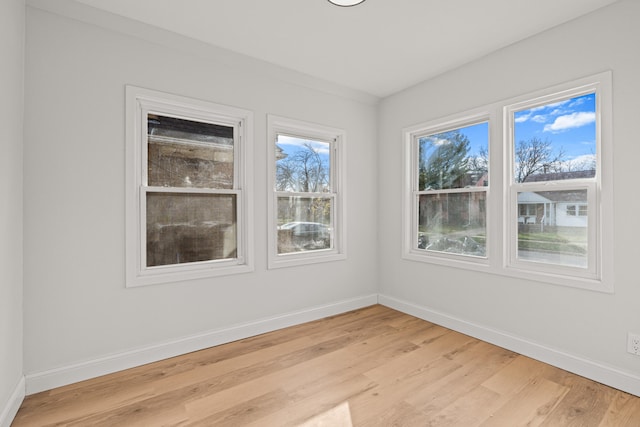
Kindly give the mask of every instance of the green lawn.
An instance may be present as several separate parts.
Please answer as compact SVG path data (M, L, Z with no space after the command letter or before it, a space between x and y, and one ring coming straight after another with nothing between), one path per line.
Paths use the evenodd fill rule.
M586 236L579 235L565 236L559 233L518 233L518 248L522 250L531 250L549 252L577 254L582 255L587 254L586 245ZM571 237L570 241L567 237Z

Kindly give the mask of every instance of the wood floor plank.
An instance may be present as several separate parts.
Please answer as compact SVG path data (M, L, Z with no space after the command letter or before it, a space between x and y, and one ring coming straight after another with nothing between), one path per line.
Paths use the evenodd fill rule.
M12 427L35 426L263 426L348 427L377 426L559 426L640 427L640 397L630 395L523 356L385 307L377 305L211 348L29 396L24 400Z
M480 425L483 421L491 417L494 412L504 404L504 398L497 393L483 386L479 386L474 388L464 395L454 401L440 411L433 411L428 417L428 421L423 425L426 427L450 427L461 426L472 427ZM423 411L423 418L425 414Z
M459 399L461 389L465 389L465 394L477 387L493 375L495 371L501 369L510 363L515 356L515 353L476 340L464 346L466 352L460 352L459 349L455 349L445 355L445 359L460 365L460 369L455 370L439 380L426 384L418 392L411 395L407 401L417 407L429 417L433 416L439 411Z
M481 424L482 427L496 427L529 426L533 427L541 425L549 413L557 406L564 395L568 392L567 388L554 382L547 380L543 378L539 378L532 381L510 399L497 411Z
M633 396L618 390L616 394L599 425L599 427L627 427L640 426L640 406L638 403L638 397Z
M461 366L445 358L438 358L427 364L420 364L418 368L407 368L400 376L398 371L394 369L394 374L388 377L379 376L380 384L366 393L358 396L351 401L352 414L355 425L366 424L374 424L384 419L389 411L400 402L406 402L413 395L419 393L426 384L434 383L461 368ZM371 378L367 372L367 377Z
M568 392L541 425L544 426L553 426L560 425L570 427L598 427L608 410L615 397L616 391L608 387L584 379L572 385Z

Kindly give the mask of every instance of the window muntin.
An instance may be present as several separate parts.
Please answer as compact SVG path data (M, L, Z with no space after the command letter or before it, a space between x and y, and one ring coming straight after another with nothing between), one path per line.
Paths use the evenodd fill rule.
M139 88L127 86L127 287L229 274L251 270L250 213L251 200L245 185L250 147L248 135L253 116L248 111Z
M417 189L414 193L414 202L416 214L414 249L435 253L485 258L487 237L486 196L489 180L489 122L469 123L468 121L435 133L418 134L413 138L417 160L416 161L414 183Z
M276 116L269 116L269 134L273 144L270 150L270 170L269 185L274 193L269 206L270 238L269 267L277 267L341 259L345 259L344 222L344 174L343 131L323 126Z

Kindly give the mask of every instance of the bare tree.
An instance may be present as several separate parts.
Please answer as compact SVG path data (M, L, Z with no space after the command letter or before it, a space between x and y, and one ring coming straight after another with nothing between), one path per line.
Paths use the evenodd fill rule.
M516 182L525 182L530 175L541 173L556 172L561 170L563 161L565 154L561 146L554 154L552 142L546 139L544 140L534 137L529 140L518 142L515 152L516 170Z
M283 191L292 190L294 187L296 179L296 163L289 158L284 157L277 161L276 174L276 191Z
M329 167L323 159L319 151L313 148L311 144L305 143L303 148L297 151L289 157L282 158L277 161L276 174L276 187L278 191L320 192L324 191L328 188L329 182Z

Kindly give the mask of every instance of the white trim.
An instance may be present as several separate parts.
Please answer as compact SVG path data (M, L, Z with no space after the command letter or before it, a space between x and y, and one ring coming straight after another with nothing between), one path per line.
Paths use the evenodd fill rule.
M272 331L377 304L383 305L413 316L474 337L481 340L507 349L640 397L640 376L614 368L495 329L440 312L432 308L420 305L382 294L372 294L334 303L214 330L151 346L143 347L58 368L26 375L26 388L24 378L18 385L0 420L3 421L13 410L17 411L26 393L28 395L149 363Z
M257 335L339 314L377 304L377 294L371 294L275 316L204 332L153 345L137 348L106 356L44 371L26 374L26 394L30 395L39 392L150 363Z
M268 241L268 269L342 260L346 259L347 245L346 214L347 210L346 181L346 132L342 129L269 114L267 118L267 136L268 140L267 167L267 183L268 205L267 219ZM332 243L332 248L327 249L281 254L277 253L278 236L277 231L277 198L285 194L289 196L322 197L332 198L332 220L333 224ZM318 194L314 193L300 193L275 191L276 167L275 142L279 134L301 138L307 138L330 143L331 151L330 158L331 192Z
M10 427L26 395L25 378L26 377L22 376L16 385L9 399L4 406L0 415L0 427Z
M640 397L640 376L604 365L577 355L572 354L556 349L495 329L440 312L430 307L422 306L396 298L380 294L378 298L380 304L473 337L518 353L576 374Z
M126 287L133 287L249 272L253 271L253 197L251 184L253 180L253 111L128 85L126 89L126 221ZM204 189L198 188L190 189L169 187L158 191L163 192L209 194L236 194L236 222L237 258L229 260L216 260L146 268L145 236L146 192L155 192L157 187L148 187L146 168L147 124L146 117L148 113L153 113L234 127L234 186L233 190Z

